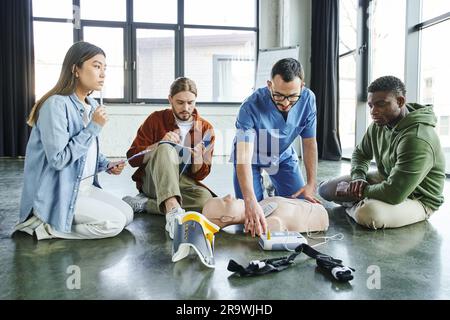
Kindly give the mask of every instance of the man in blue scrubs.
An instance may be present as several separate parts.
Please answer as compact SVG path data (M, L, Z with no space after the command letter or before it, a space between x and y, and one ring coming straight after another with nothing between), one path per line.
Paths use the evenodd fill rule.
M234 162L234 187L237 198L245 199L245 230L254 236L266 232L267 226L263 211L258 202L263 199L262 170L266 170L275 188L275 195L290 198L296 198L301 197L314 203L319 202L315 197L316 183L317 154L316 131L316 103L314 93L304 86L304 75L302 66L297 60L290 58L279 60L273 67L271 73L271 80L267 81L267 87L258 89L244 101L240 108L236 122L237 133L233 145L232 158ZM302 137L303 149L303 156L307 177L306 185L298 163L298 156L292 145L297 136Z

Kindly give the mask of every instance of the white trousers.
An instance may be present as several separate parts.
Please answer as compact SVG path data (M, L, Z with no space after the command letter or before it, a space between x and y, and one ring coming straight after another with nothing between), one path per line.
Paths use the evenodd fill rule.
M70 233L59 232L47 223L44 223L35 215L21 224L16 226L16 230L24 231L30 234L36 233L38 240L54 238L71 239L97 239L113 237L120 233L133 219L133 212L131 207L120 199L105 191L90 184L85 183L80 185L79 193L76 203L72 229Z

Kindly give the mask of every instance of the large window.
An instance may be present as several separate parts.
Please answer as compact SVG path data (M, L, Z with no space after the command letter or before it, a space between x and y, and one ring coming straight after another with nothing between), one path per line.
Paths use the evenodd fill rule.
M254 32L229 30L207 29L185 29L185 75L193 79L197 79L198 89L198 101L230 102L243 100L251 92L254 85L256 36Z
M100 47L105 51L107 64L107 76L105 79L103 96L109 98L120 99L124 99L124 45L123 43L124 29L119 27L118 28L86 26L83 29L83 39L88 42L95 44Z
M424 104L432 104L433 108L438 120L436 130L440 137L441 144L444 150L446 158L446 167L447 173L450 173L450 145L449 128L450 106L450 96L448 93L448 72L450 69L450 43L442 39L447 39L450 32L450 21L448 19L424 28L421 32L421 53L420 86L420 102ZM430 7L432 2L426 5L427 1L424 1L424 16L428 18L435 18L429 16L427 12L431 12L442 13L439 5L444 3L448 4L450 1L434 1L436 8Z
M58 79L62 63L66 52L73 42L73 27L71 20L73 16L72 7L72 0L62 0L58 1L52 0L33 0L33 12L35 19L33 27L34 31L35 76L35 88L36 98L39 98L53 87Z
M406 0L391 1L387 0L340 0L340 28L339 35L340 41L339 86L340 90L339 111L339 132L343 157L350 158L356 144L360 141L368 126L372 121L366 102L367 88L369 83L380 76L393 75L403 80L405 61Z
M406 37L405 33L406 17L406 0L371 0L370 39L371 47L370 62L369 83L380 77L389 75L398 77L400 79L404 79L405 51L405 41ZM369 112L367 112L367 125L373 122Z
M40 98L56 84L60 74L62 62L68 49L72 45L73 39L73 31L72 24L63 22L56 22L34 21L34 43L35 65L35 90L36 98ZM54 40L58 38L58 42ZM52 37L48 36L50 33Z
M370 37L371 43L371 63L370 82L382 76L391 75L403 79L404 77L405 53L405 36L406 14L406 0L373 0L371 3L372 7L371 22L371 33Z
M355 144L355 123L356 107L357 103L356 98L356 68L357 46L357 15L358 5L357 0L340 0L340 20L339 43L339 52L340 56L339 65L339 131L343 157L347 158L351 157Z
M177 6L178 8L177 0L167 0L163 1L159 0L133 0L133 21L138 22L150 22L154 23L177 24Z
M82 40L90 42L102 48L106 52L107 72L103 95L106 102L129 103L161 103L166 102L170 84L176 77L185 76L192 78L197 84L199 94L197 102L218 103L240 102L253 91L257 46L257 23L258 11L257 0L164 0L33 0L36 62L36 98L38 99L56 83L62 63L64 55L73 42ZM94 92L94 97L100 94Z
M185 2L185 23L191 25L195 24L200 25L229 26L233 26L254 27L256 24L256 18L255 1L229 0L225 1L221 0L189 0Z
M116 21L126 21L126 0L80 0L80 7L81 19L86 20Z
M422 0L422 21L426 21L435 18L444 14L448 14L450 11L450 1L446 0Z
M174 66L175 56L175 32L171 30L145 29L137 29L136 31L137 85L137 99L156 99L168 96L168 89L175 76L175 70ZM197 83L200 79L193 78Z
M39 17L61 19L67 19L71 20L73 17L73 11L72 0L32 0L33 9L33 13L34 17Z
M366 92L367 85L376 78L386 75L394 75L405 81L408 90L407 95L408 101L426 104L432 104L437 118L436 131L439 135L446 159L446 172L450 175L450 97L447 93L448 81L448 70L450 70L450 42L446 40L450 32L450 0L395 0L340 0L340 71L340 109L339 126L343 157L350 157L353 149L364 133L365 126L360 124L365 121L370 124L371 120L364 96L361 92Z

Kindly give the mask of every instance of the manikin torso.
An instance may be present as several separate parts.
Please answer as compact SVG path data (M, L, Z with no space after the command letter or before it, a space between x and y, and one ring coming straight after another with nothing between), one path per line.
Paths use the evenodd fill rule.
M327 230L329 225L328 214L324 207L320 204L311 203L304 200L279 197L269 197L259 202L264 211L272 212L269 215L265 214L269 230L274 231L289 231L306 232L323 231ZM229 195L223 198L212 198L205 203L202 213L213 222L223 228L230 225L244 224L245 220L245 207L243 199L235 199ZM267 210L269 206L274 210Z
M270 197L259 202L263 208L270 203L275 203L276 207L270 215L266 219L270 231L291 231L306 232L323 231L327 230L329 225L328 214L324 207L320 204L316 204L300 199L291 199L280 197Z

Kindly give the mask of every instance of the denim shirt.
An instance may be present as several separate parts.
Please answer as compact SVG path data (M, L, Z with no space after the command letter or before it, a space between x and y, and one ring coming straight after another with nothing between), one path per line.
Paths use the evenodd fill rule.
M44 102L39 111L39 117L31 132L26 151L24 171L24 182L20 206L20 223L26 220L34 208L34 214L60 232L70 232L74 215L75 204L89 146L95 139L97 143L97 158L96 173L107 168L109 161L98 151L98 136L101 130L101 126L92 121L85 127L83 121L84 107L75 93L69 96L53 95ZM92 107L91 113L97 108L98 104L93 98L87 97L88 102ZM97 176L95 174L93 184L99 187Z

